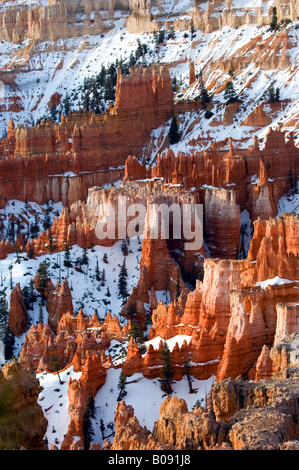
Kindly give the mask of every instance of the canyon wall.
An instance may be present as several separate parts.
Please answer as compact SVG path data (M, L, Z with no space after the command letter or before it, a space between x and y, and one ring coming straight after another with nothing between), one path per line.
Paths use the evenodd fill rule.
M131 69L129 77L124 77L118 71L115 106L104 115L96 115L79 111L70 114L67 118L63 117L59 124L54 125L47 121L33 127L15 126L10 120L7 137L0 141L0 178L1 184L0 205L4 205L4 199L25 199L43 203L51 199L56 202L61 201L66 207L76 201L86 199L88 187L99 186L119 180L122 175L126 158L131 154L138 154L152 129L160 126L172 116L173 108L173 93L167 66L153 66L148 69L139 68Z

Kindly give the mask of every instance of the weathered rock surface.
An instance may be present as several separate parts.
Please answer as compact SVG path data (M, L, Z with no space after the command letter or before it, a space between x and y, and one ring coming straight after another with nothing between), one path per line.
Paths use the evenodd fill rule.
M43 440L47 427L47 419L44 417L42 409L37 401L40 390L39 382L32 373L26 370L14 360L12 363L6 363L0 371L0 450L22 449L29 450L45 450L45 445Z
M7 137L0 141L0 154L4 157L0 162L0 177L1 183L0 204L4 204L4 198L34 201L42 204L51 199L55 202L62 201L65 207L77 201L86 199L88 188L114 182L122 177L125 160L130 154L138 154L152 129L157 128L172 116L174 97L169 73L166 66L153 65L149 68L136 67L131 69L128 77L118 72L115 106L103 115L79 111L62 118L60 124L52 124L49 120L32 127L19 126L15 128L11 121Z
M9 321L9 325L10 329L14 336L20 336L27 331L29 324L27 316L27 309L25 305L22 292L19 284L17 284L11 292L10 302Z

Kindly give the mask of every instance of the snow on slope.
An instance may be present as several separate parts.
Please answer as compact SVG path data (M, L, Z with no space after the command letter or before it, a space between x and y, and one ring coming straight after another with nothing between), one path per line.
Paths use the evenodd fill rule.
M36 375L43 389L40 393L38 399L38 404L42 407L44 414L48 421L48 425L46 433L44 437L48 440L48 445L56 445L60 448L62 442L67 431L70 419L69 412L68 387L69 380L79 379L82 372L76 373L73 370L73 366L59 373L61 384L58 375L45 372Z
M299 181L297 184L297 192L295 193L289 193L282 197L279 202L278 205L278 211L277 216L281 216L285 213L291 213L293 212L299 215Z
M151 380L146 378L139 373L127 378L127 384L126 388L127 394L124 399L127 405L133 406L135 415L142 426L146 426L148 430L152 431L154 424L159 418L160 407L165 398L165 394L161 389L161 385L157 379ZM117 403L118 391L117 386L121 370L116 369L108 369L105 385L100 389L95 398L96 416L94 423L95 437L93 441L103 443L103 439L99 426L101 418L106 426L105 435L110 435L108 424L114 422L114 415ZM175 382L172 386L174 390L172 396L185 399L189 411L191 411L197 400L202 400L202 406L204 406L204 401L216 377L212 376L207 380L201 381L194 379L193 386L198 392L190 395L187 380L184 378L180 381Z
M60 373L62 385L59 381L57 374L43 373L36 375L43 389L39 395L38 402L42 407L48 422L46 437L49 445L56 445L60 448L70 420L68 408L69 404L67 393L69 379L80 379L81 373L75 373L72 366ZM158 379L151 380L144 377L140 372L127 378L125 403L134 407L135 414L141 425L152 431L154 424L159 418L159 409L165 398ZM107 377L105 383L95 396L95 417L92 421L94 433L93 442L103 444L103 438L100 426L102 419L105 427L104 436L109 436L113 431L114 416L116 408L119 391L117 387L121 370L112 368L107 371ZM206 380L194 380L192 385L197 393L190 394L187 380L184 378L173 383L173 395L186 400L189 412L199 399L201 406L205 406L205 399L216 377L212 376ZM107 439L112 442L113 435Z
M26 235L35 223L37 227L36 236L39 236L43 228L44 224L52 225L54 217L58 217L60 214L63 206L61 202L57 203L53 203L52 201L41 206L34 202L27 202L27 204L17 199L8 201L4 208L0 210L0 239L2 240L11 239L12 235L12 221L14 221L14 240L18 233Z
M30 260L23 253L18 255L14 254L8 255L6 259L0 261L1 281L1 288L6 290L8 305L10 298L10 266L13 266L11 271L13 286L20 282L21 288L29 284L30 279L34 278L40 263L46 259L50 261L50 276L54 285L60 280L66 277L72 292L73 305L75 315L81 307L85 314L91 317L96 311L102 321L109 310L112 315L119 315L122 307L122 301L118 295L118 279L121 266L124 258L121 249L121 241L110 247L97 246L87 251L89 261L87 266L83 266L83 272L79 272L72 268L67 268L63 266L64 253L47 254ZM133 287L137 285L139 278L139 265L141 254L141 245L137 239L131 239L129 247L129 253L125 260L128 273L128 293L132 292ZM34 304L33 311L28 311L30 324L37 324L39 316L39 298ZM78 257L82 257L83 249L76 245L70 249L70 256L73 264ZM105 270L106 280L104 286L96 280L95 271L98 260L100 272ZM17 357L21 349L24 340L25 334L15 340L15 356ZM44 322L47 323L48 315L45 307L43 307ZM106 252L108 259L108 263L103 263L103 257Z
M7 87L6 92L8 97L17 94L25 111L4 113L0 117L0 135L5 133L9 117L13 117L16 122L30 124L49 112L48 102L55 91L64 96L72 92L73 108L77 109L79 105L80 90L86 77L92 76L100 72L102 65L106 66L118 60L128 60L131 54L135 52L139 41L147 46L148 52L144 58L145 63L159 62L169 64L171 77L176 77L178 85L177 100L193 100L199 93L198 85L189 86L189 58L194 61L197 73L203 71L206 85L214 95L214 105L212 109L214 116L220 119L225 111L223 91L219 92L219 87L231 78L221 67L222 61L233 61L244 56L243 48L254 39L260 37L259 44L264 42L272 36L267 26L245 25L239 28L225 27L208 35L198 30L192 41L188 33L176 30L174 39L169 39L157 48L153 34L132 34L125 29L125 17L115 21L115 27L105 35L89 36L63 40L52 43L48 42L35 45L28 60L28 55L23 56L22 52L28 45L28 40L19 46L4 42L0 46L0 68L13 69L17 64L20 69L17 75L17 89ZM235 139L243 139L243 146L251 145L254 133L264 140L269 125L262 129L238 125L256 108L272 80L280 90L281 99L289 101L273 120L272 126L285 126L285 130L290 131L295 125L292 120L296 121L299 111L298 100L299 96L298 47L299 31L294 22L285 29L288 35L290 47L285 51L292 64L284 70L266 69L256 63L250 62L235 74L234 81L235 88L244 102L237 113L233 124L225 126L221 124L211 126L211 119L204 119L204 112L191 112L181 116L180 126L183 136L181 142L173 147L174 151L185 151L200 150L213 140L223 140L229 135ZM163 143L168 125L151 137L153 142L159 150L158 140ZM179 2L173 9L179 13L187 7ZM194 149L191 141L201 138ZM148 159L152 159L152 155L147 155ZM173 2L169 2L170 9Z

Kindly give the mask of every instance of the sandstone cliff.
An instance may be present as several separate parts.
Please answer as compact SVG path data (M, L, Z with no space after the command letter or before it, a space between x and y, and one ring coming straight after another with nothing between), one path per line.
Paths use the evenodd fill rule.
M0 412L0 446L1 450L15 450L19 449L32 450L45 450L46 447L43 441L47 426L47 421L43 414L42 409L38 404L37 400L40 389L38 380L33 376L31 372L27 371L15 361L7 364L0 370L0 395L1 399Z

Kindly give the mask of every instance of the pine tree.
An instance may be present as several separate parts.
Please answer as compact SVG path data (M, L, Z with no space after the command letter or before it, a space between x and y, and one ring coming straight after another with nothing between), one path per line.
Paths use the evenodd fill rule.
M59 371L61 368L60 363L58 361L56 356L54 355L53 354L50 358L50 361L54 372L56 372L59 380L60 385L61 384L63 383L60 376Z
M200 100L204 109L206 109L209 103L211 102L212 98L207 91L204 83L203 78L202 71L200 71L199 81L200 85Z
M36 301L37 297L35 291L35 287L33 279L31 279L29 283L29 293L28 300L30 304L30 308L32 311L33 307L33 303Z
M246 259L247 255L245 245L245 237L247 234L247 224L242 224L241 227L240 231L241 239L241 250L239 255L239 259Z
M179 273L177 277L176 288L176 298L177 300L180 296L180 278Z
M30 286L26 285L22 288L22 293L25 306L27 310L30 309L31 306L29 298L29 287Z
M194 389L192 385L192 384L194 380L191 374L190 373L190 362L186 360L185 362L184 360L184 369L185 373L188 383L189 389L189 393L195 393L197 390Z
M55 105L53 105L50 110L50 118L53 124L54 122L55 124L57 117L57 106Z
M13 276L12 274L13 266L11 263L8 267L10 274L10 289L13 289Z
M275 90L274 84L272 81L269 87L266 92L266 98L267 102L272 103L280 101L280 91L278 87Z
M127 240L123 240L121 244L121 249L123 256L128 256L128 247Z
M272 18L270 25L270 29L271 31L275 31L277 30L279 26L278 25L277 8L275 7L273 7Z
M70 97L67 93L63 101L64 111L64 115L67 117L70 111L70 106L71 102L70 101Z
M70 251L69 247L67 243L65 243L64 256L64 266L70 268L68 267L72 267L72 265L70 255Z
M13 354L13 349L15 341L15 338L9 326L7 324L5 331L4 337L3 339L5 355L5 360L9 360L12 358Z
M170 146L171 145L178 143L180 141L180 137L179 130L176 117L174 115L171 122L171 124L170 129L168 134Z
M87 265L89 260L87 253L87 248L85 247L83 248L82 259L82 263L83 265Z
M163 349L161 358L163 362L163 379L161 379L163 391L164 390L168 396L172 393L172 386L171 388L172 380L172 376L173 374L171 368L172 370L172 364L170 350L165 340L163 343Z
M118 396L117 401L121 401L127 394L126 390L125 389L126 385L126 381L127 377L125 373L122 370L119 379L118 385L117 387L119 391L119 395Z
M123 263L120 270L118 282L118 289L119 297L123 299L124 302L128 296L127 285L127 277L128 275L126 265L126 258L124 257Z
M37 273L39 277L38 280L38 284L37 288L41 295L44 302L45 298L45 291L49 277L49 272L50 262L47 260L45 260L39 264L39 269L38 267Z
M5 289L0 290L0 339L2 339L4 346L4 352L5 360L11 359L13 352L13 348L15 339L13 334L9 326L8 319L9 313L8 309L8 305L6 297Z
M129 337L132 337L136 343L143 343L144 341L144 337L143 332L141 328L138 323L133 323L130 330L129 335Z
M105 286L106 280L106 274L105 269L102 270L101 281L101 285L102 287Z
M191 20L190 30L191 34L191 40L194 39L195 35L196 35L195 31L194 24L193 20Z
M10 221L9 235L9 239L12 244L14 243L15 239L15 221L13 220Z
M232 77L234 76L235 72L235 66L232 64L231 63L228 71L228 74Z
M99 267L99 262L97 258L96 263L95 272L96 280L99 281L101 280L100 272Z
M85 412L83 422L83 426L84 446L84 450L89 450L90 445L92 442L95 434L93 428L92 421L95 417L95 412L94 399L90 393L89 392L87 399L85 408Z
M226 85L224 96L225 100L226 100L226 104L229 104L234 102L237 101L237 95L232 81L229 81Z
M48 232L48 242L49 240L48 249L49 253L52 253L53 251L53 239L51 229L51 227L49 227Z
M39 303L39 312L38 323L44 324L42 323L44 323L43 310L43 304L41 300Z

